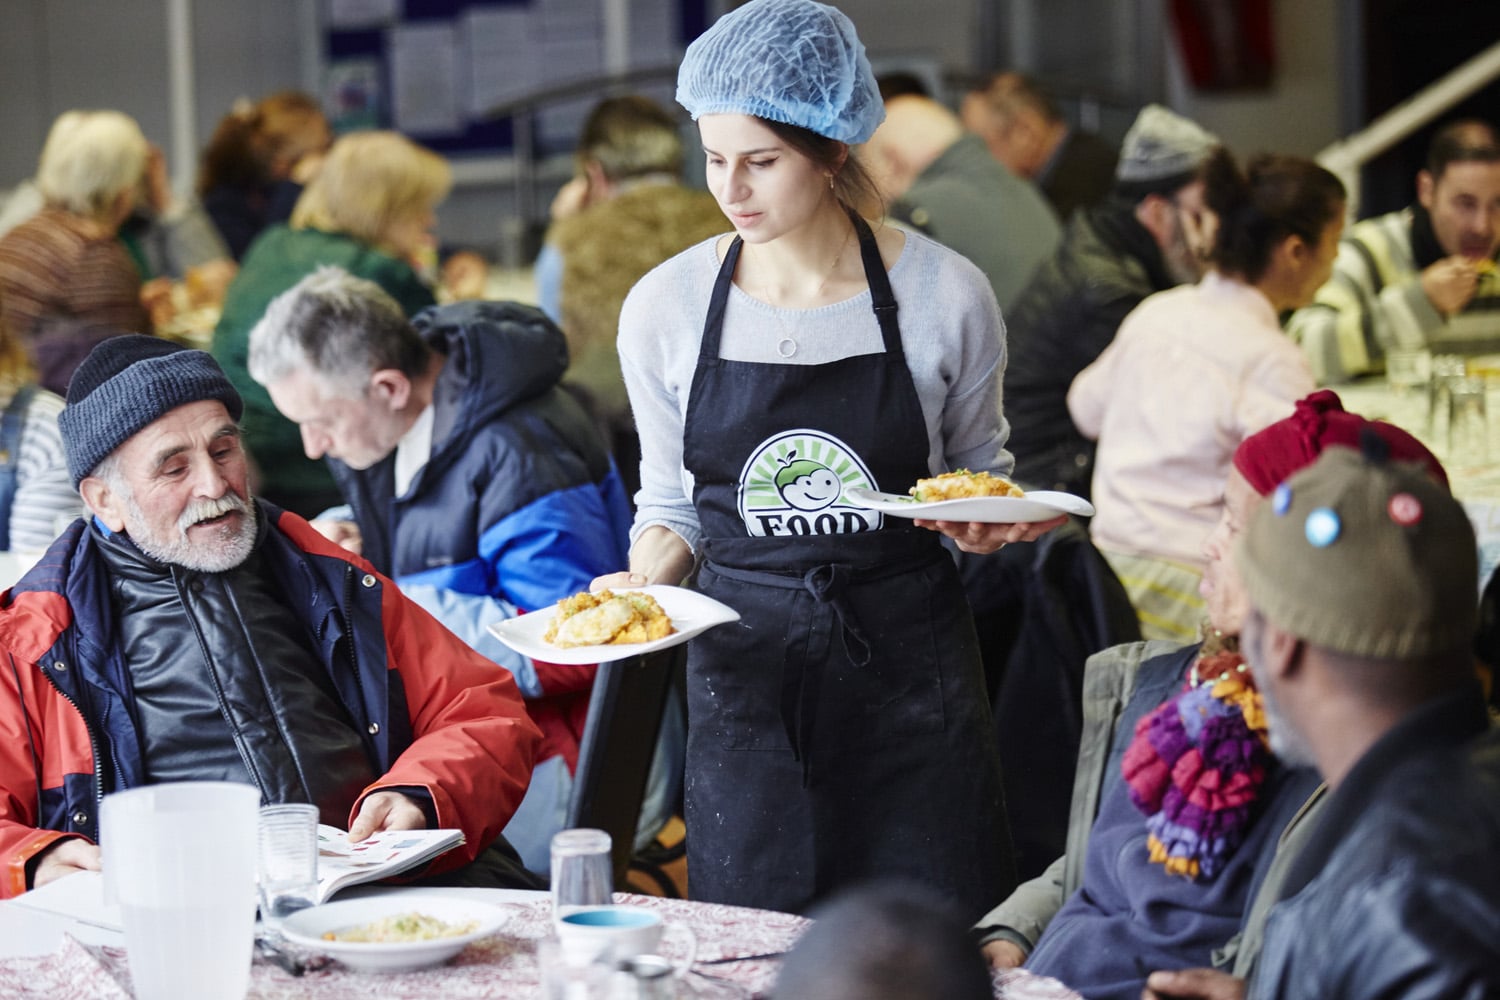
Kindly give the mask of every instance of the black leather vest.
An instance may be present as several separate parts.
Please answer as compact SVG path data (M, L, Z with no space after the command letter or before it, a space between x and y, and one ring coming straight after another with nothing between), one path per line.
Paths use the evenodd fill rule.
M351 720L297 615L288 608L266 568L259 544L242 565L223 573L203 573L160 563L140 551L126 536L117 533L99 547L111 571L111 594L122 650L133 688L133 705L148 781L225 780L256 784L265 803L310 802L318 805L323 821L343 828L356 797L377 776Z

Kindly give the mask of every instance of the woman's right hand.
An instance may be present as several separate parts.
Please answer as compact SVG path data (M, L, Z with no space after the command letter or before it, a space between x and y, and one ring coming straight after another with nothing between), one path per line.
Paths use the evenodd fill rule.
M594 592L604 589L627 589L653 584L679 585L691 572L694 559L691 548L679 535L664 526L654 525L645 529L637 539L630 552L630 570L603 575L591 581L590 590Z

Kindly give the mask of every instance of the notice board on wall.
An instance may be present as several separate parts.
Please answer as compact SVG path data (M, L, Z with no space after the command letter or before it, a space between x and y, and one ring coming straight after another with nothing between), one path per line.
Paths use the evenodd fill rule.
M599 77L606 72L604 0L323 0L321 11L322 100L336 132L375 127L396 129L445 154L496 153L511 148L511 123L488 119L493 108L547 89ZM630 0L628 7L628 69L673 65L687 44L707 27L709 0ZM542 140L571 141L591 101L542 112L536 128Z

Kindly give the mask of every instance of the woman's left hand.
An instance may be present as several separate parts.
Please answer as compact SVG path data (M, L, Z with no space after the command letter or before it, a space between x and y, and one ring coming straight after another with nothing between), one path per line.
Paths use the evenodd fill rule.
M1062 515L1051 520L1040 522L1003 524L982 522L966 522L917 519L913 522L918 526L935 530L954 540L960 550L976 554L989 554L1012 542L1026 542L1033 541L1066 522L1067 516Z

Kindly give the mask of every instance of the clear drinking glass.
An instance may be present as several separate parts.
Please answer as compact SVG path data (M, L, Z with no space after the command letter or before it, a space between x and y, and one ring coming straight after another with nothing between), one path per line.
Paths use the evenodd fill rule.
M1448 428L1448 461L1455 466L1481 465L1488 461L1487 385L1484 379L1471 377L1450 379L1448 386L1449 419Z
M609 904L612 899L612 881L611 836L604 831L586 828L559 831L551 840L551 889L554 919L581 907Z
M287 916L316 903L318 850L317 841L318 808L310 804L279 804L262 807L259 812L257 856L257 873L262 922L274 931Z
M1443 440L1447 433L1446 420L1450 411L1450 387L1453 380L1466 377L1466 363L1462 355L1433 355L1429 386L1427 430L1435 440Z

